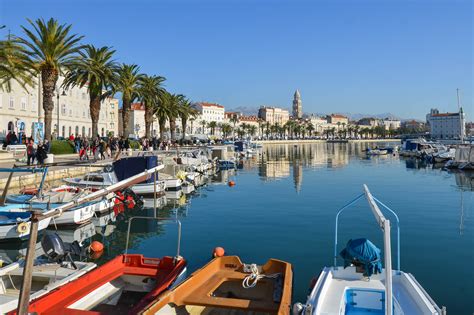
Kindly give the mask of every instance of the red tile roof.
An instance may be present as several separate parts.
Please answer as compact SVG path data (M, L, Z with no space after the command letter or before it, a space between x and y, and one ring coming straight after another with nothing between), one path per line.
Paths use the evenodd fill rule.
M211 107L224 108L224 106L217 104L213 103L201 102L202 103L198 103L203 107Z
M338 118L346 118L347 120L347 117L339 114L331 114L331 117Z
M132 103L131 106L131 110L145 110L145 108L144 104L140 103Z

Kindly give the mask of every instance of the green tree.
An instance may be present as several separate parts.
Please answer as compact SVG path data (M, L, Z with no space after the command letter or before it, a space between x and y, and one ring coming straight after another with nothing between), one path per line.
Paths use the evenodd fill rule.
M66 89L76 86L82 87L86 86L89 96L89 106L92 124L92 134L94 138L98 134L98 124L101 107L101 102L106 98L112 95L112 87L116 78L117 65L113 58L115 51L106 46L98 48L91 45L87 45L72 62L63 82L63 87Z
M83 36L79 36L75 34L71 34L71 25L64 24L60 25L57 20L51 18L47 22L42 19L38 19L34 22L28 19L31 29L21 26L26 37L16 37L15 42L23 46L24 52L24 67L28 68L40 74L42 85L43 107L45 116L44 121L44 132L46 140L51 140L51 135L52 115L54 107L53 97L55 92L58 79L63 70L69 67L74 57L83 47L79 43Z
M10 37L5 40L0 40L0 89L9 92L11 91L11 82L15 81L26 90L29 86L34 87L34 79L35 71L31 68L30 68L25 60L27 59L25 50L23 46L14 41Z
M155 75L151 76L144 74L140 79L138 83L139 87L139 93L141 102L144 104L145 108L144 119L145 117L145 134L147 138L151 138L151 127L153 120L153 116L156 112L157 107L160 105L163 96L165 92L163 85L163 83L166 79L164 77Z
M208 128L212 129L211 130L211 135L215 135L215 130L217 127L217 122L215 121L211 121L210 123L209 121Z
M205 129L207 125L207 121L205 120L201 120L200 122L202 129L202 134L205 134Z
M222 124L221 128L223 135L224 138L228 138L230 134L234 129L230 124L225 123L223 124Z
M187 99L183 97L179 104L178 113L181 120L182 132L182 138L184 141L186 132L187 122L188 120L193 118L197 116L198 115L198 111L194 108L191 106L191 102Z
M129 127L129 114L131 107L132 102L140 97L140 86L139 84L143 77L143 75L139 73L140 69L138 65L132 64L122 64L118 71L118 76L115 81L114 88L114 92L118 92L118 91L122 93L122 127L121 134L126 137L128 137L128 135L133 133L133 126Z

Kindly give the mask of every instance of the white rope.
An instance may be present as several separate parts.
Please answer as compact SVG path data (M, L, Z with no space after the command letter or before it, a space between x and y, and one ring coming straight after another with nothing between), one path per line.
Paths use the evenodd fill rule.
M255 287L258 281L259 280L263 278L273 278L273 279L277 278L280 274L281 273L272 274L268 275L260 274L258 270L258 268L256 264L251 264L250 267L251 273L247 276L244 279L242 283L243 288L247 289Z

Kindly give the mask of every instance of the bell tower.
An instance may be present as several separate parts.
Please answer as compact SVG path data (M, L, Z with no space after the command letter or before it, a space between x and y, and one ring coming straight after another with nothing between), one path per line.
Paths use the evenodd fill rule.
M302 106L301 96L299 91L297 89L294 94L293 105L292 110L293 108L293 117L297 119L301 119L303 115Z

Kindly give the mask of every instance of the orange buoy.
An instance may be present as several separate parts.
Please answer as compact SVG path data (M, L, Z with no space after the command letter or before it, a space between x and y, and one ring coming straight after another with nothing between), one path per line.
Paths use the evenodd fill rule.
M102 243L98 241L93 241L90 246L90 250L93 252L99 252L103 251L104 247Z
M225 251L223 247L216 247L213 252L213 256L214 258L217 257L221 257L225 255Z
M235 182L233 181L229 181L228 184L228 186L233 187L231 186L235 186Z
M96 259L100 258L102 255L104 251L103 250L101 251L95 252L95 251L91 253L90 258L95 260Z

